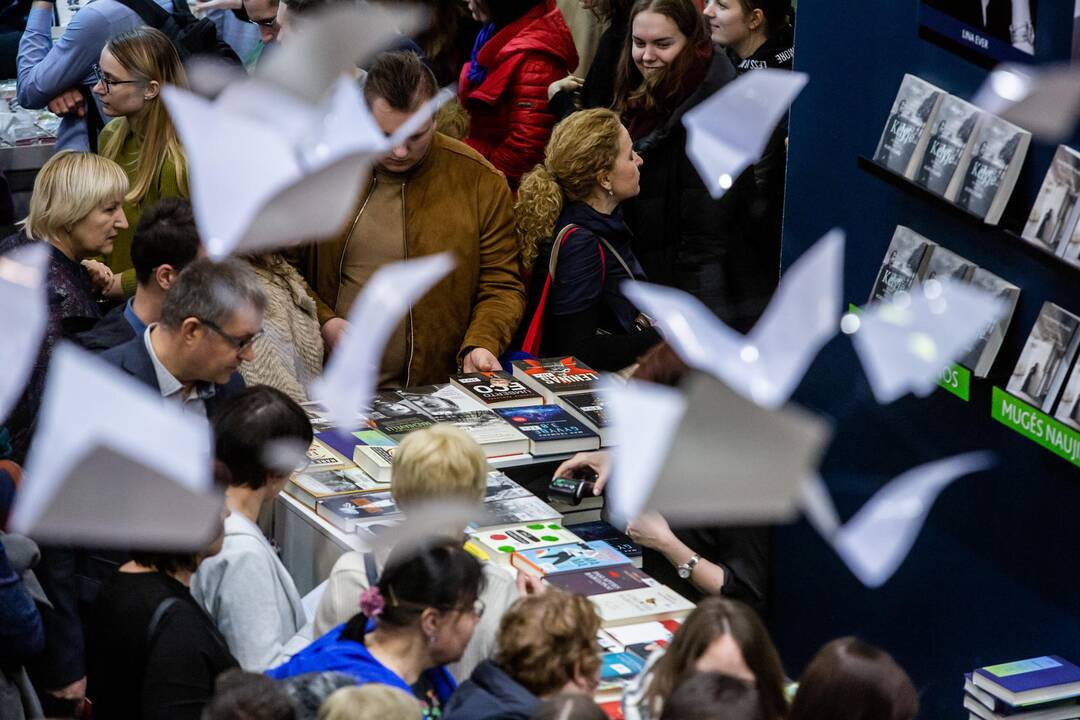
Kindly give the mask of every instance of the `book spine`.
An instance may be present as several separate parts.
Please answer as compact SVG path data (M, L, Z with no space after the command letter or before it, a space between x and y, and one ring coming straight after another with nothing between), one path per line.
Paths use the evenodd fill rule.
M972 133L965 147L962 155L955 169L951 180L944 195L945 199L952 203L955 203L973 157L978 138L982 131L987 118L985 114L980 114Z
M527 573L535 577L540 578L544 577L544 573L541 568L530 561L519 552L512 552L510 558L510 563L512 567Z

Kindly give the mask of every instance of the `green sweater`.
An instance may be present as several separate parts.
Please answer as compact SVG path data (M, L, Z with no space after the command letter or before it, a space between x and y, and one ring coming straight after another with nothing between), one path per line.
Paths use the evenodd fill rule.
M131 257L131 244L133 235L143 210L151 206L164 197L177 196L189 197L187 192L180 192L175 165L167 155L157 176L142 199L136 203L125 201L123 206L129 227L120 231L113 241L113 251L104 258L111 270L121 273L121 280L124 296L129 297L134 294L136 283ZM134 182L141 144L140 139L136 133L129 132L116 161L125 171L130 181ZM98 144L99 150L105 147L109 139L118 130L118 120L112 120L100 131Z

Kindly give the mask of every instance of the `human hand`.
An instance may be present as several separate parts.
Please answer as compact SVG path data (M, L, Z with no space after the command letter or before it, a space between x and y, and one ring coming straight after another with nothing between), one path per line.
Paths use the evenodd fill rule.
M56 97L47 104L47 109L56 115L61 116L72 114L82 118L85 114L85 101L82 95L78 89L72 88L65 91Z
M86 693L87 681L86 676L64 687L57 689L48 691L49 694L59 699L81 704L85 699Z
M196 0L194 11L197 15L203 15L207 12L215 9L234 10L242 8L242 0L204 0L200 2L200 0Z
M515 582L515 586L520 597L543 594L547 591L547 587L541 579L533 576L520 570L518 570Z
M569 74L568 76L560 80L555 81L548 86L547 95L549 101L559 92L564 91L574 93L579 92L584 83L583 79Z
M594 495L601 495L610 475L611 458L608 452L604 450L599 451L582 452L565 461L556 469L554 477L571 477L576 471L591 470L597 475L593 492Z
M671 544L679 542L664 517L656 512L645 512L632 520L627 526L626 533L635 543L664 553Z
M338 344L343 339L344 335L349 329L349 325L347 321L339 317L332 318L322 325L321 330L322 337L327 351L332 351Z
M470 350L463 360L462 370L464 373L487 372L491 372L500 370L501 366L496 356L488 350L478 347Z
M104 295L112 288L114 274L112 270L105 264L93 259L85 259L80 262L88 272L90 277L92 287L94 292L99 295Z

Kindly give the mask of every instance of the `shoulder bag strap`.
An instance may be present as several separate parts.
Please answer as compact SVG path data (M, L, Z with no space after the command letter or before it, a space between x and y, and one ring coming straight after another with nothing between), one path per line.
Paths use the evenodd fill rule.
M600 240L607 249L615 258L624 269L631 280L636 280L634 274L620 254L606 238L600 236Z
M156 29L162 29L170 18L170 14L156 3L152 0L116 0L133 11L145 22ZM181 2L184 0L176 0L176 2Z
M556 273L558 257L561 246L570 235L580 227L575 224L571 223L562 228L554 241L549 260L548 273L550 280L553 281Z
M363 554L363 559L365 572L368 582L368 587L376 587L379 579L379 572L375 561L374 552L370 551Z
M175 597L168 597L161 601L155 610L148 625L147 634L147 654L152 648L159 628L165 616L171 607L180 600Z
M572 233L578 229L578 225L568 224L559 233L556 237L552 247L547 273L538 303L528 324L526 333L522 346L522 352L539 357L546 303L557 267L558 254L561 246Z

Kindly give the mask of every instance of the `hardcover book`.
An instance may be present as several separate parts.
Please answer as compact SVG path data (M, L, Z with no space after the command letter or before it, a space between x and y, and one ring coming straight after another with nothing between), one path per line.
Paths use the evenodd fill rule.
M544 576L546 582L567 592L590 596L613 592L644 588L656 582L641 570L630 565L595 569L587 569Z
M354 451L353 459L358 467L377 481L381 483L391 483L393 458L396 448L379 446L357 446Z
M606 522L598 520L591 522L570 525L566 528L583 541L603 540L630 559L636 567L642 567L642 549L627 536Z
M372 400L371 421L376 429L398 442L410 432L432 426L435 422L431 417L423 413L413 405L407 402L398 394L392 391L379 392Z
M459 375L451 379L451 384L468 394L472 398L487 407L510 407L543 404L543 398L540 394L504 371L482 372Z
M590 597L605 627L612 627L656 620L663 620L683 618L693 610L694 604L666 586L658 585L632 590L597 595Z
M905 226L897 226L869 298L870 302L889 301L896 293L908 291L919 282L923 276L934 243Z
M509 408L500 408L495 411L529 440L529 452L535 455L568 453L597 449L600 443L599 437L582 423L569 415L565 410L557 405L538 405L529 407Z
M988 375L997 356L1012 318L1020 292L1018 287L981 268L976 268L971 279L972 285L996 297L1004 303L1007 311L997 322L990 323L984 327L979 339L961 360L959 363L972 370L976 377L984 378Z
M607 394L600 391L588 391L563 394L557 397L557 402L570 414L599 436L601 448L611 444L610 421L610 403Z
M1057 150L1045 177L1022 234L1025 240L1055 254L1063 254L1064 247L1073 235L1077 224L1077 201L1080 196L1080 153L1062 144Z
M1045 301L1007 386L1007 391L1027 401L1044 412L1050 413L1063 385L1070 366L1080 343L1080 318L1052 303Z
M557 574L588 569L600 569L623 565L632 567L629 559L603 541L593 541L588 543L578 542L518 552L511 557L511 565L534 576L548 578Z
M508 525L554 521L561 523L562 514L535 496L531 494L527 496L484 503L485 514L484 518L474 523L475 528L496 528Z
M546 523L538 522L475 531L471 536L470 541L486 554L492 562L510 566L510 555L515 552L578 542L578 538L558 523L550 522Z
M567 392L577 392L595 389L599 381L599 374L573 357L564 356L555 358L516 360L512 364L514 376L543 396L547 403L555 402L556 395Z
M371 446L392 447L397 444L394 440L377 430L368 429L351 432L344 431L334 428L329 428L320 432L315 432L315 438L332 449L342 457L347 458L353 457L354 449L359 446Z
M399 513L388 491L339 498L332 498L317 502L316 513L344 532L354 532L357 528L374 521L385 520Z
M923 279L927 280L936 279L948 279L965 283L969 281L976 268L975 264L939 245L933 244L931 248Z
M932 132L925 150L919 161L914 180L917 184L934 193L949 200L954 199L960 183L953 181L959 176L955 171L969 154L973 137L982 112L972 105L952 95L945 95L931 124Z
M936 114L945 93L933 85L913 75L906 74L903 79L875 153L875 162L913 180L919 161L923 156L929 138L928 125Z
M328 446L317 439L314 439L306 452L309 469L325 471L353 468L355 464L339 455Z
M403 389L396 392L402 402L416 409L419 414L426 417L433 423L450 423L465 431L482 447L489 458L528 452L529 444L527 439L493 412L461 390L451 385L430 385Z
M964 697L964 708L970 712L972 717L982 720L1074 720L1080 717L1080 706L1070 700L1063 703L1040 703L1036 705L1013 708L1001 702L1002 707L996 711L989 708L973 695L966 693ZM1025 711L1026 707L1031 708Z
M1031 137L1030 133L995 116L985 115L973 139L973 150L969 161L963 168L963 177L955 201L958 206L994 226L998 223L1012 193L1027 152Z
M1054 417L1073 429L1080 431L1080 362L1076 362L1067 382L1061 399L1055 412Z
M1080 696L1080 667L1056 655L1051 655L979 668L974 671L972 678L975 685L1014 707L1036 703L1050 702Z
M284 487L284 491L311 509L315 509L317 502L327 498L358 494L386 489L386 483L380 483L357 468L335 471L312 471L295 474Z

